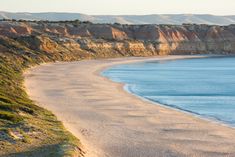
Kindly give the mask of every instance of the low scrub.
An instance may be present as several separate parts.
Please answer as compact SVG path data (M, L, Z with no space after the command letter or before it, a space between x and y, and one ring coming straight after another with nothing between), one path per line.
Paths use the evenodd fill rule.
M23 71L32 66L37 65L43 62L54 61L58 58L45 52L36 51L27 46L23 41L19 42L19 39L12 39L4 37L0 37L0 156L36 156L40 155L47 156L74 156L75 152L78 156L82 155L79 141L63 128L63 126L52 113L35 105L33 101L30 100L23 88ZM60 60L63 60L63 56L60 56Z

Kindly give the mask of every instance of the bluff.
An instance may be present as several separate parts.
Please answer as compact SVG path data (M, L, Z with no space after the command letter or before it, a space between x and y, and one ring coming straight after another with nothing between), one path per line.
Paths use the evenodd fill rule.
M235 25L224 26L210 25L182 24L184 25L131 25L109 24L94 24L87 22L72 21L62 22L52 22L40 21L36 22L30 21L0 21L0 36L18 41L22 44L33 50L56 54L61 53L70 53L73 55L71 56L78 55L82 57L104 57L127 56L140 56L161 55L184 54L231 54L235 53Z

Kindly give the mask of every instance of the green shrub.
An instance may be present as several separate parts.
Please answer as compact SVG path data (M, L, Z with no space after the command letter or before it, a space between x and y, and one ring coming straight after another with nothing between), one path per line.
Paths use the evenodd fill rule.
M22 121L24 119L16 113L14 113L6 111L0 111L0 119L1 119L13 122L14 123L18 123Z

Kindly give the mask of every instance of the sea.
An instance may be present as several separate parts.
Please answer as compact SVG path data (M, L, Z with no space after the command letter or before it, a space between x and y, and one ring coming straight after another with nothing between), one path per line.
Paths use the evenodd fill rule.
M102 72L102 75L116 82L124 83L124 89L133 94L146 100L172 108L211 120L223 123L230 126L235 127L235 57L212 57L208 58L180 59L178 60L150 61L118 65L111 67Z

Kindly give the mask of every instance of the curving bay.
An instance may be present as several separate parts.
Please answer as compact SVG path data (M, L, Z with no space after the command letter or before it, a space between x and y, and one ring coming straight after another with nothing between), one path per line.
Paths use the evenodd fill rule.
M126 83L126 89L133 93L151 101L156 102L175 108L198 115L202 117L222 122L231 126L235 126L235 57L214 57L210 58L192 59L164 61L156 61L115 66L102 73L106 76L115 81Z
M235 130L231 128L197 118L193 116L139 99L123 90L123 84L113 82L99 75L101 71L113 65L129 63L140 61L163 61L171 59L192 58L192 56L169 56L171 57L143 58L128 58L104 60L82 61L78 62L47 64L33 68L25 74L26 76L25 85L30 96L34 100L41 106L52 111L63 123L67 129L80 139L86 150L86 157L93 157L152 157L161 156L166 157L170 156L191 157L204 157L235 156Z

